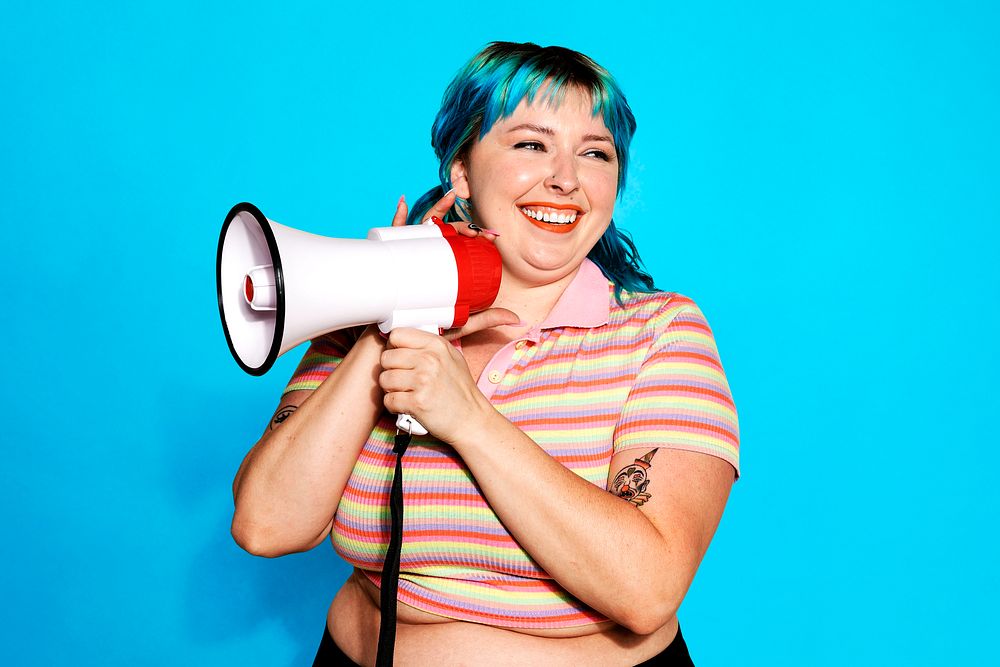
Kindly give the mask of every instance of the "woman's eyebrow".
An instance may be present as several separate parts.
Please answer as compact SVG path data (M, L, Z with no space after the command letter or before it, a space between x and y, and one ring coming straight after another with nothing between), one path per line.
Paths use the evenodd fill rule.
M552 128L535 124L527 123L522 123L506 130L507 134L521 130L528 130L550 136L554 136L555 132ZM610 135L587 134L583 138L584 141L601 141L614 144L614 142Z
M547 135L554 136L555 132L552 128L529 123L523 123L507 129L506 132L513 132L521 130L528 130Z
M603 135L589 134L584 136L584 141L601 141L613 144L615 144L610 135Z

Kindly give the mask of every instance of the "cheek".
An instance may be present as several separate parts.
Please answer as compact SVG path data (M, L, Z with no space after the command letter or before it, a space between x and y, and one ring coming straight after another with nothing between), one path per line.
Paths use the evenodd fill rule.
M612 177L604 173L589 175L585 185L588 196L592 207L609 210L613 208L617 193L617 173Z
M532 175L521 164L500 162L492 165L490 169L476 172L470 182L472 198L481 202L505 200L517 195L524 185L532 182Z
M474 210L478 210L478 214L490 216L494 214L501 215L509 211L513 203L521 199L538 186L543 179L537 166L520 163L500 163L493 165L488 171L484 170L474 175L470 182L470 192Z
M508 163L500 164L495 173L503 179L504 186L499 186L509 193L519 197L542 181L545 177L539 164L535 164L531 161L522 160L512 161Z

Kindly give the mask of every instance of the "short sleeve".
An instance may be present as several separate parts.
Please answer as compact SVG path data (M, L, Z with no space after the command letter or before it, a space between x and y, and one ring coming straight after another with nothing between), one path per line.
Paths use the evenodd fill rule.
M364 328L354 327L328 333L313 340L310 345L285 389L283 394L298 390L315 390L336 368L360 337Z
M692 304L680 308L657 336L640 368L615 430L614 453L630 449L666 447L699 452L719 457L731 464L739 476L739 434L737 413L711 330L699 309Z

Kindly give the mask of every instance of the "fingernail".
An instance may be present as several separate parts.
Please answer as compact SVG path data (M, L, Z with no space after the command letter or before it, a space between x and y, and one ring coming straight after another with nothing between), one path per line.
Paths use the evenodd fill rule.
M404 194L402 195L401 195L398 201L398 204L402 204L405 203L405 194Z
M450 194L454 192L454 188L450 188L447 192L446 191L442 197L446 197Z
M444 224L442 219L437 216L431 216L430 220L432 224Z
M484 233L492 235L494 237L498 237L500 234L494 231L482 228L477 223L471 222L467 225L470 230L472 230L478 233Z

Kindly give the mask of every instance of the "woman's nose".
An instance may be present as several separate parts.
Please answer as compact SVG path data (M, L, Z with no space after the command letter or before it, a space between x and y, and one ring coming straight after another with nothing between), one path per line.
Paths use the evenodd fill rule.
M576 190L579 186L579 182L577 173L575 160L571 156L561 155L555 155L550 165L551 171L551 175L545 179L544 185L549 189L562 194L568 194Z

